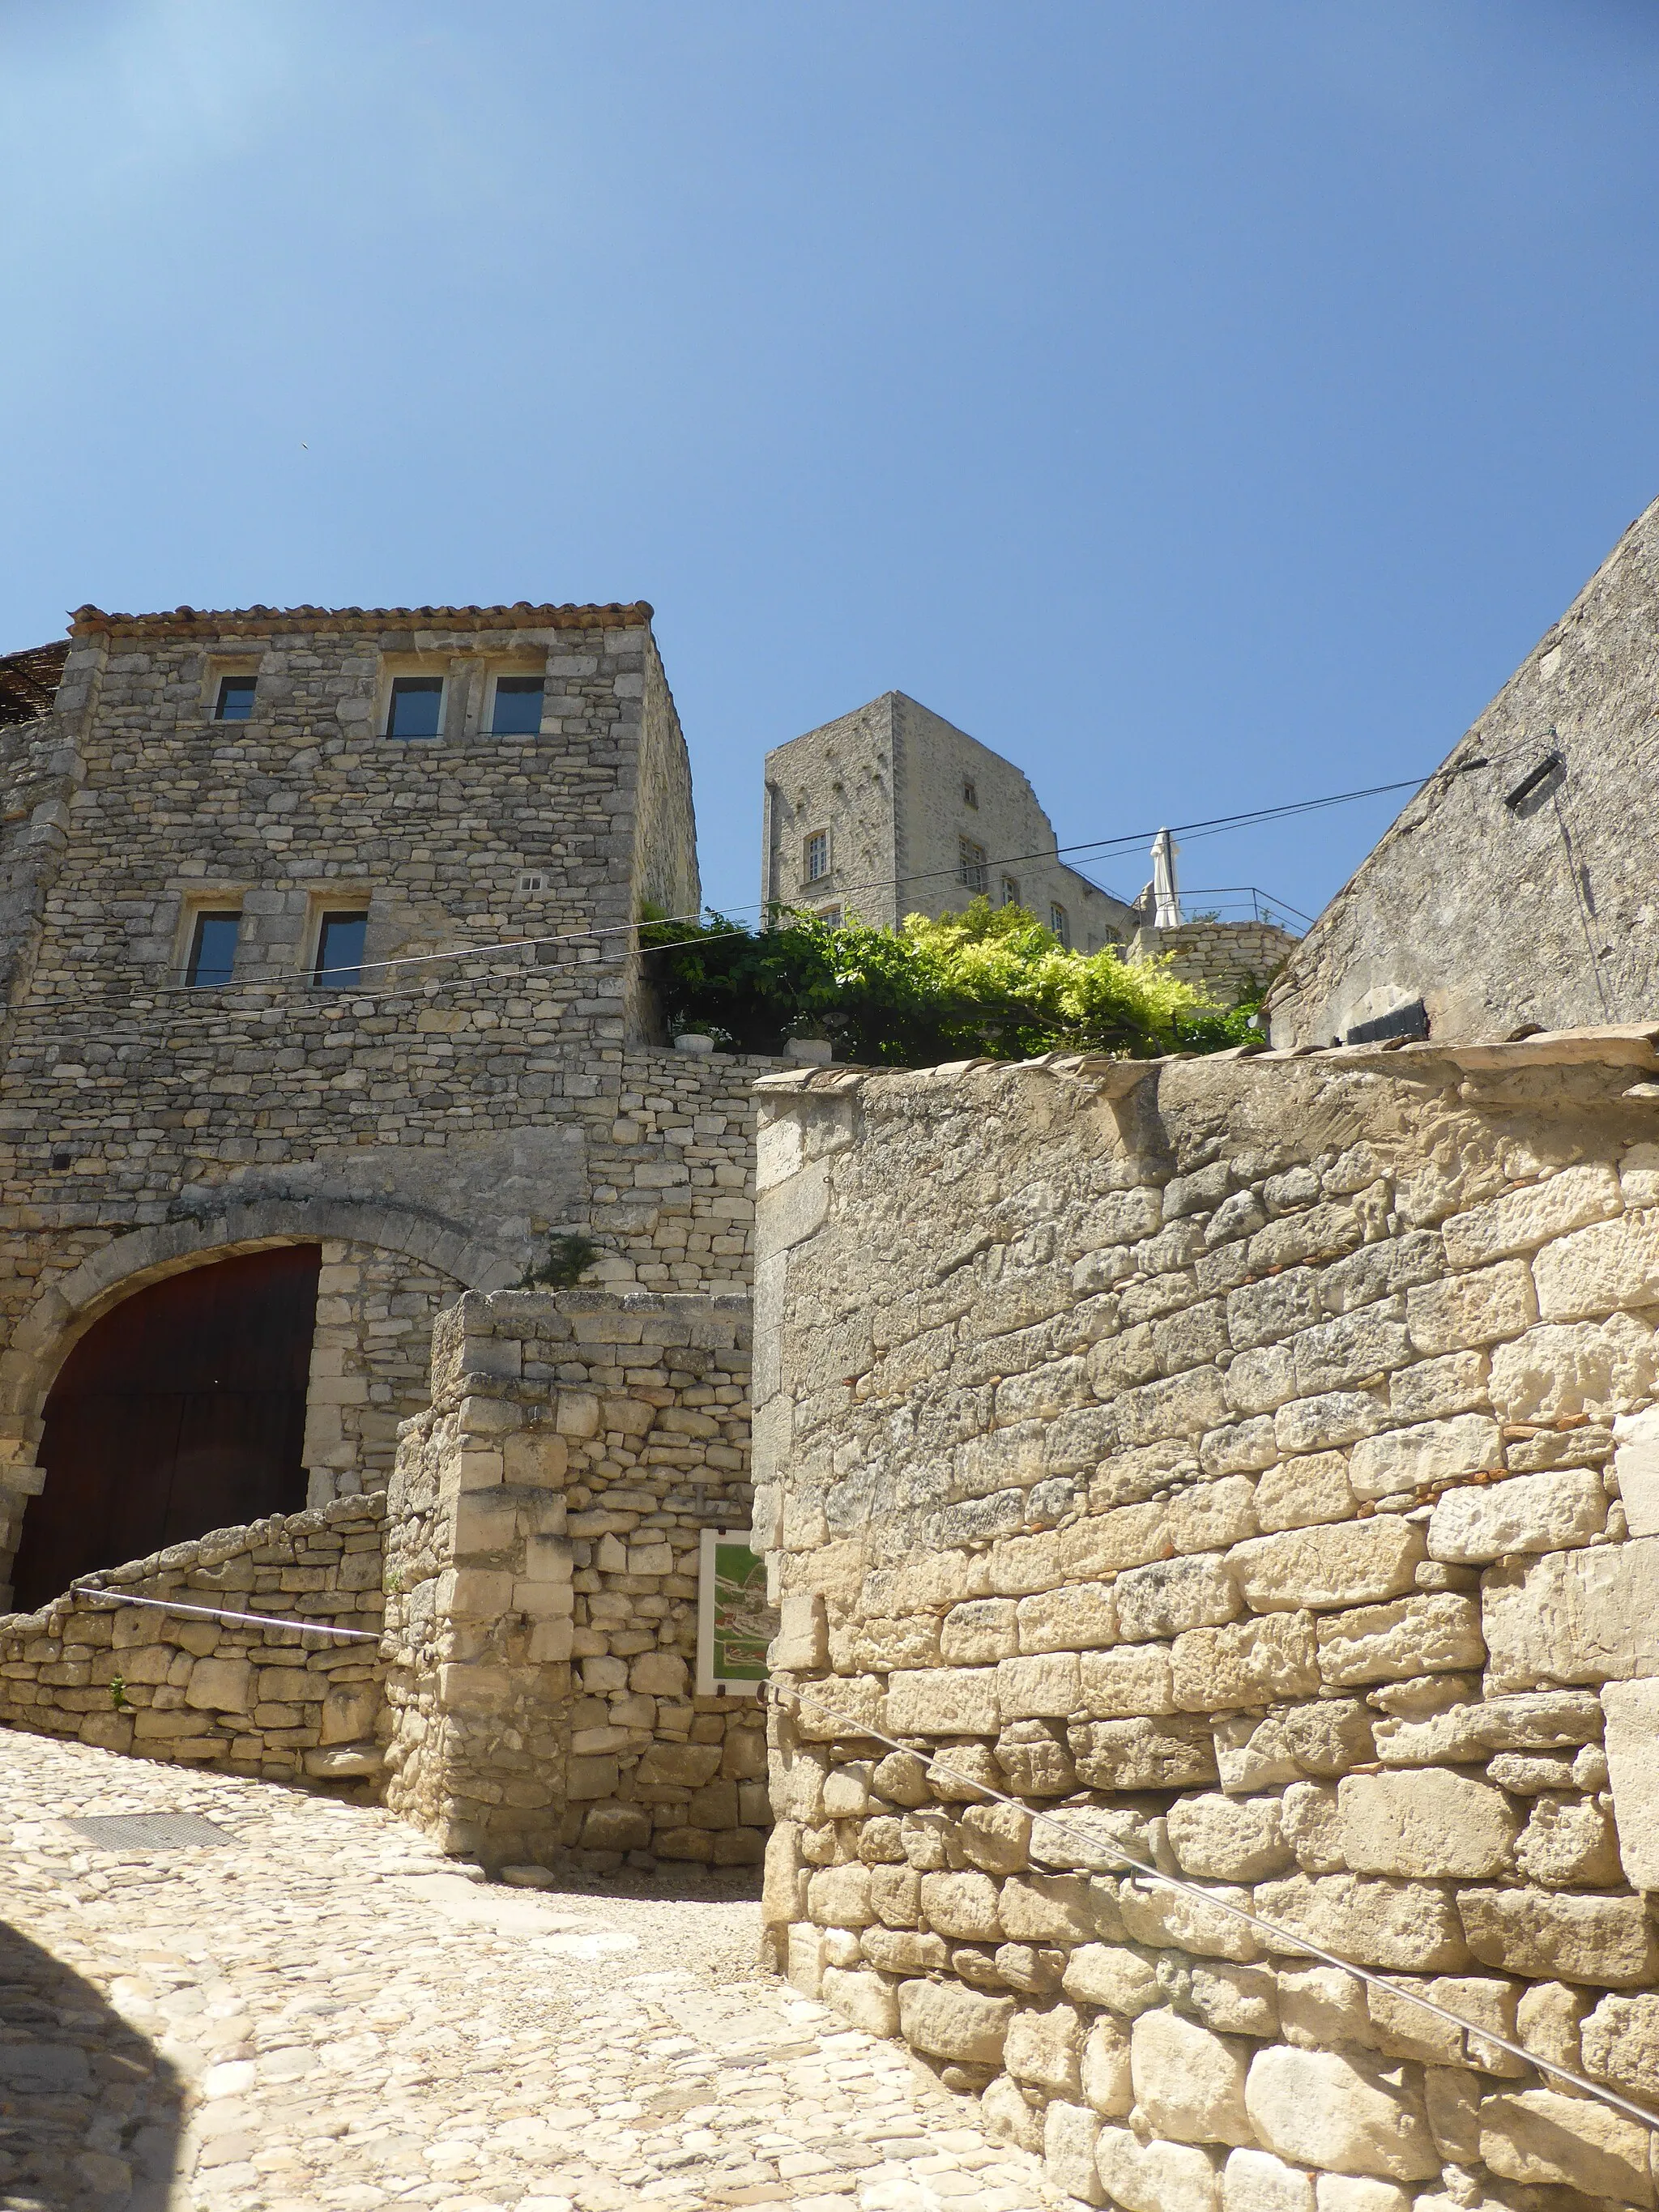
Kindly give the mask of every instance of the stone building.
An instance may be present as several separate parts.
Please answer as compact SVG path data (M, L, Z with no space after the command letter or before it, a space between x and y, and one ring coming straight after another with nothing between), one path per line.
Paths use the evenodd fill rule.
M895 927L909 911L935 915L962 911L975 896L1024 907L1074 949L1090 953L1127 940L1138 919L1127 905L1059 860L1054 828L1020 769L905 695L896 690L768 752L765 763L762 895L763 902L808 907L834 920L854 916L879 927Z
M80 1571L386 1483L400 1420L424 1407L434 1316L466 1291L510 1288L570 1234L602 1248L592 1280L613 1291L742 1291L749 1279L749 1083L768 1063L694 1060L656 1045L629 933L641 900L686 912L699 898L688 761L646 605L77 613L67 644L0 661L0 969L7 982L0 1059L0 1583L17 1546L19 1603L38 1605Z
M1659 884L1648 813L1659 772L1659 501L1639 519L1309 931L1271 996L1274 1043L1318 1045L1422 1034L1449 1040L1506 1036L1530 1024L1548 1028L1644 1019L1659 1008Z

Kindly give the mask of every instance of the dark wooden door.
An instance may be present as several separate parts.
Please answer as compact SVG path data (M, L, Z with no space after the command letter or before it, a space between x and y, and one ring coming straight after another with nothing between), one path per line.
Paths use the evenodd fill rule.
M72 1351L47 1400L40 1455L46 1485L27 1505L15 1572L15 1605L31 1611L62 1592L77 1576L270 1513L299 1510L306 1502L302 1438L321 1248L310 1244L248 1254L193 1269L137 1293L98 1321Z

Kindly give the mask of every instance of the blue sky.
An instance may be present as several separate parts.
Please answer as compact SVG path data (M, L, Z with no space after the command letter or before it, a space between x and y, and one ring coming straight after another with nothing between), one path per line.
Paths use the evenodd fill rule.
M649 599L693 754L707 895L733 908L757 896L760 759L766 748L890 688L904 689L1026 767L1067 843L1391 781L1431 768L1659 488L1659 11L1647 0L1385 0L1387 4L795 0L532 1L0 0L0 422L8 456L0 649L60 635L67 608ZM1381 832L1399 801L1377 801L1185 846L1188 886L1249 884L1316 910ZM1139 850L1096 872L1132 894L1149 871Z

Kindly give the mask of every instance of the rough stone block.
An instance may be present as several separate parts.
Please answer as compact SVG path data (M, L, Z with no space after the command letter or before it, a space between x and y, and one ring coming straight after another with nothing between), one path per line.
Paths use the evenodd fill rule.
M951 1667L986 1665L1015 1655L1020 1647L1017 1603L1009 1598L969 1600L953 1607L945 1618L939 1632L939 1656Z
M1512 1260L1442 1280L1419 1285L1407 1291L1407 1323L1413 1347L1420 1356L1429 1357L1508 1341L1532 1326L1540 1317L1531 1269L1523 1261Z
M1080 2076L1084 2099L1096 2113L1110 2117L1127 2116L1133 2104L1130 2032L1121 2021L1109 2013L1097 2016L1082 2045Z
M1411 2212L1412 2200L1409 2193L1399 2185L1369 2177L1322 2174L1317 2178L1316 2196L1318 2212Z
M1554 1420L1583 1414L1598 1420L1637 1411L1652 1399L1659 1376L1659 1354L1652 1329L1629 1314L1615 1313L1607 1322L1543 1325L1493 1350L1489 1387L1492 1405L1502 1418L1512 1421Z
M1182 1872L1198 1879L1249 1882L1288 1870L1292 1856L1281 1829L1279 1799L1270 1796L1249 1800L1213 1795L1177 1799L1166 1814L1169 1841Z
M1254 2142L1254 2132L1243 2099L1251 2046L1241 2039L1223 2038L1164 2008L1144 2012L1134 2022L1132 2038L1132 2075L1137 2105L1154 2133L1187 2142L1218 2142L1242 2146Z
M1320 1685L1313 1616L1304 1612L1237 1622L1223 1627L1190 1630L1176 1637L1170 1653L1173 1700L1181 1710L1195 1712L1214 1712L1237 1706L1255 1706L1317 1694Z
M1306 2051L1276 2045L1257 2051L1249 2067L1245 2092L1248 2112L1260 2142L1278 2155L1339 2173L1377 2176L1406 2182L1439 2174L1441 2162L1419 2095L1358 2053Z
M933 2057L971 2064L998 2065L1016 2003L1012 1996L994 1997L955 1984L907 1979L897 1992L901 2031L911 2047Z
M1454 1268L1468 1269L1534 1249L1573 1231L1621 1213L1624 1205L1618 1176L1609 1164L1597 1162L1566 1168L1535 1184L1512 1191L1448 1218L1441 1226L1447 1259Z
M1238 1962L1250 1962L1259 1955L1256 1936L1248 1921L1237 1917L1251 1910L1251 1893L1247 1888L1224 1884L1210 1884L1205 1895L1128 1881L1120 1889L1119 1909L1125 1930L1132 1939L1152 1948L1179 1949Z
M1429 1525L1428 1548L1431 1558L1449 1562L1485 1563L1510 1554L1542 1553L1586 1546L1604 1528L1607 1501L1598 1474L1587 1470L1555 1472L1515 1477L1489 1486L1454 1490L1437 1501Z
M825 1598L820 1592L799 1592L782 1595L780 1602L780 1626L769 1650L769 1663L774 1670L811 1672L823 1667L828 1656Z
M1219 2178L1212 2157L1201 2148L1153 2139L1143 2144L1128 2129L1103 2125L1096 2146L1098 2176L1109 2198L1125 2212L1219 2212Z
M1384 1427L1389 1415L1380 1397L1369 1392L1346 1390L1297 1399L1280 1406L1275 1415L1275 1437L1281 1453L1287 1455L1319 1453L1352 1444Z
M1502 1468L1503 1459L1498 1422L1483 1414L1466 1413L1450 1419L1419 1423L1363 1439L1353 1447L1348 1474L1356 1497L1367 1500L1396 1495L1464 1475Z
M1148 1644L1081 1654L1079 1663L1079 1700L1083 1711L1102 1718L1160 1716L1175 1711L1170 1647L1161 1644Z
M1091 1941L1097 1933L1095 1911L1087 1878L1075 1875L1032 1875L1006 1881L1002 1887L998 1911L1001 1925L1009 1937L1022 1942L1077 1944Z
M791 1926L787 1934L786 1975L791 1984L803 1994L816 1999L819 1996L826 1963L824 1938L821 1929L809 1923L798 1923Z
M998 1668L942 1668L896 1672L887 1679L886 1728L896 1735L994 1735L1001 1718L998 1696ZM838 1701L843 1686L836 1684Z
M897 1999L893 1988L876 1972L828 1966L823 1973L820 1988L822 2001L851 2026L875 2037L889 2037L897 2033L900 2017Z
M1029 1718L1007 1723L998 1735L994 1755L1009 1790L1021 1796L1042 1798L1066 1795L1075 1787L1075 1767L1061 1724L1052 1719Z
M1352 1686L1480 1667L1486 1658L1478 1601L1454 1592L1414 1595L1384 1604L1324 1615L1316 1623L1319 1668L1324 1682L1333 1686Z
M1016 2011L1009 2022L1002 2063L1011 2077L1056 2097L1075 2098L1080 2095L1079 2059L1084 2032L1081 2018L1073 2006L1062 2002L1042 2008L1024 2007Z
M920 1874L909 1867L877 1866L871 1869L871 1899L884 1924L896 1929L916 1928L920 1920Z
M1101 2204L1106 2200L1095 2164L1095 2149L1100 2125L1097 2114L1085 2105L1057 2098L1049 2103L1043 2116L1042 2148L1045 2172L1052 2185L1073 2199L1087 2204Z
M1543 1795L1537 1797L1514 1855L1516 1869L1527 1881L1549 1889L1616 1886L1625 1878L1609 1812L1595 1799L1566 1800Z
M1531 1978L1626 1987L1643 1985L1659 1975L1659 1947L1640 1899L1552 1893L1533 1889L1468 1888L1457 1892L1457 1905L1471 1952L1484 1965Z
M1255 1910L1265 1920L1357 1963L1374 1967L1423 1972L1455 1972L1468 1964L1470 1950L1452 1903L1442 1890L1419 1882L1340 1874L1319 1877L1300 1875L1260 1885L1255 1891ZM1295 1950L1264 1935L1261 1940L1268 1950Z
M1196 1960L1192 1966L1188 2002L1203 2025L1219 2033L1247 2034L1261 2039L1277 2039L1279 2033L1276 1978L1271 1968Z
M1079 1781L1091 1788L1117 1791L1179 1788L1211 1782L1217 1778L1215 1744L1211 1731L1195 1717L1189 1718L1105 1720L1074 1724L1067 1733Z
M1390 1718L1376 1722L1376 1737L1379 1759L1389 1765L1425 1765L1435 1761L1472 1762L1498 1752L1542 1749L1593 1741L1601 1732L1602 1718L1599 1700L1587 1692L1553 1691L1491 1697L1482 1701L1453 1705L1421 1720Z
M1115 1586L1120 1632L1125 1642L1133 1643L1166 1638L1189 1628L1219 1625L1234 1619L1241 1609L1238 1589L1220 1559L1207 1555L1156 1561L1121 1573Z
M819 1926L859 1929L867 1926L877 1917L871 1899L871 1871L859 1862L819 1869L811 1874L808 1884L808 1909L811 1920Z
M1496 1566L1482 1577L1482 1627L1490 1654L1489 1689L1524 1689L1537 1681L1596 1682L1659 1675L1659 1537L1585 1550L1546 1555L1528 1565Z
M192 1666L185 1692L185 1704L192 1709L241 1713L249 1711L252 1700L254 1671L251 1663L246 1660L198 1658Z
M1649 2130L1589 2098L1566 2096L1549 2088L1505 2093L1482 2100L1480 2109L1480 2157L1492 2172L1517 2183L1564 2185L1588 2197L1638 2206L1651 2205L1654 2195L1649 2154Z
M1393 1875L1430 1879L1491 1877L1510 1867L1519 1825L1502 1791L1464 1774L1427 1768L1400 1773L1345 1777L1338 1784L1340 1847L1348 1867L1357 1873Z
M1079 1660L1071 1653L1056 1650L1039 1656L1000 1661L994 1673L993 1696L1005 1720L1049 1717L1063 1719L1080 1707Z
M1659 1409L1650 1409L1639 1414L1619 1416L1613 1424L1615 1443L1613 1468L1630 1534L1641 1538L1659 1534Z
M1279 1802L1282 1832L1304 1873L1319 1874L1344 1872L1336 1789L1329 1784L1298 1780L1285 1790Z
M1315 2212L1314 2177L1302 2168L1290 2165L1267 2152L1253 2148L1237 2148L1230 2154L1223 2175L1222 2212Z
M1110 1646L1117 1640L1116 1609L1111 1585L1098 1583L1066 1586L1049 1592L1029 1595L1018 1601L1018 1650L1023 1653L1073 1652Z
M1581 2025L1580 2046L1583 2068L1592 2075L1650 2103L1659 2095L1659 1995L1645 1993L1630 1996L1610 1996L1601 1998Z
M1591 1225L1553 1241L1539 1252L1533 1263L1540 1317L1547 1322L1571 1322L1659 1304L1659 1215L1646 1208Z
M1620 1855L1627 1878L1638 1890L1659 1891L1659 1679L1630 1682L1608 1682L1601 1694L1606 1717L1606 1751Z
M1377 1602L1412 1589L1416 1567L1426 1555L1422 1528L1395 1514L1386 1514L1368 1521L1289 1531L1250 1540L1228 1553L1228 1563L1247 1601L1257 1611L1335 1608Z
M1339 1452L1313 1454L1288 1460L1269 1469L1256 1486L1254 1504L1259 1531L1268 1534L1351 1518L1357 1498L1349 1479L1347 1457Z
M935 1932L967 1942L1001 1942L1007 1933L999 1918L999 1885L982 1872L938 1872L922 1875L920 1896L923 1917ZM824 1878L814 1875L814 1882Z
M1090 1943L1073 1950L1066 1968L1062 1986L1066 1996L1079 2001L1106 2007L1130 2020L1164 2000L1153 1960L1142 1951L1109 1943Z

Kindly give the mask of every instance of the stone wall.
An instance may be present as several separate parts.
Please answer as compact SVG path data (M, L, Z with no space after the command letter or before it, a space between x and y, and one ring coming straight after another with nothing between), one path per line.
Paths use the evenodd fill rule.
M1204 990L1223 1006L1233 1006L1247 991L1261 990L1295 950L1299 940L1272 922L1193 920L1171 928L1145 927L1137 932L1132 944L1135 953L1169 956L1175 973L1183 981Z
M1081 1060L872 1076L827 1070L763 1083L757 1295L757 1528L781 1599L780 1679L829 1701L776 1728L766 1914L792 1978L867 2028L897 2033L1082 2199L1141 2212L1382 2212L1652 2201L1648 2131L1503 2054L1483 2027L1652 2104L1659 2098L1659 1156L1652 1030L1536 1037L1522 1044L1132 1064ZM1044 1808L1287 1932L1254 1931L1031 1826ZM1298 1932L1475 2024L1455 2027L1296 1951ZM1018 1801L976 1802L975 1777Z
M374 1795L380 1759L383 1667L378 1642L345 1641L292 1629L192 1617L74 1595L33 1615L0 1616L0 1724L82 1740L106 1749L306 1786L349 1784L354 1794ZM354 1630L378 1632L381 1626L385 1492L216 1533L85 1580L97 1588L243 1612L327 1620Z
M388 1575L392 1726L388 1802L394 1809L486 1863L653 1864L659 1857L732 1864L759 1859L767 1819L763 1723L752 1698L693 1695L699 1537L704 1528L746 1527L750 1512L748 1299L579 1291L470 1294L441 1317L434 1339L431 1409L404 1427L392 1493Z

